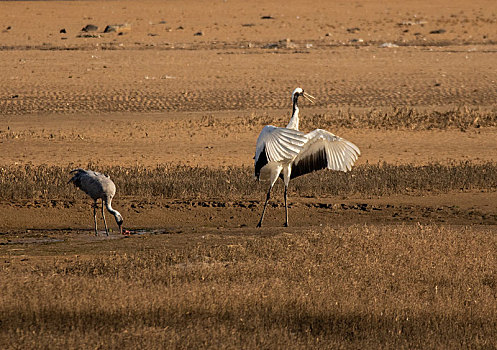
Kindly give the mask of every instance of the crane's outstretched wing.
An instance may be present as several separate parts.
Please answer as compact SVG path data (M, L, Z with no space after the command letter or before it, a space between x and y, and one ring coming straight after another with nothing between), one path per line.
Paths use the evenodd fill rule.
M333 170L346 172L350 170L360 154L359 148L352 143L325 130L317 129L305 135L308 140L301 151L295 159L292 166L291 178L293 178L318 170L327 168Z
M263 128L257 140L255 158L255 175L257 179L259 177L261 169L269 162L273 162L292 161L299 153L304 145L307 141L305 134L297 130L272 126L268 125Z

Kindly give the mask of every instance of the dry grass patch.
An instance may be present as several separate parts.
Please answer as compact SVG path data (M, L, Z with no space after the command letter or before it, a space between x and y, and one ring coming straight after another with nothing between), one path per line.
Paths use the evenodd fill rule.
M377 196L431 191L440 192L467 190L495 190L497 186L497 164L491 163L475 164L468 162L445 164L414 165L368 164L355 167L352 172L346 173L321 171L295 179L289 188L293 195L306 196L346 195L357 194L365 196ZM262 198L268 186L257 183L253 177L253 169L248 167L230 167L221 169L172 165L167 164L153 168L147 168L142 166L126 167L115 166L111 167L103 167L89 164L88 167L110 175L117 185L119 196L138 196L146 198L158 198L188 199L195 198L222 198L229 200L248 198ZM47 199L52 200L61 199L72 200L85 196L68 183L70 167L46 166L11 166L0 168L0 198L5 200L18 199Z
M464 106L454 108L438 108L423 109L411 107L377 108L365 109L335 108L323 113L314 113L308 112L301 117L300 128L304 130L314 129L318 124L321 129L335 130L339 128L365 128L387 130L430 130L437 129L442 130L457 129L463 131L485 127L497 127L497 108L479 108ZM288 118L287 114L276 117L264 115L252 115L242 121L247 127L256 129L268 124L286 125Z
M349 110L339 110L335 113L315 114L310 117L303 118L303 128L310 128L314 125L324 125L331 128L343 127L352 128L365 128L394 130L405 129L409 130L458 129L463 131L483 127L493 127L497 126L497 109L486 109L467 107L461 107L450 109L420 109L409 107L400 107L391 109L370 109L363 112L352 112Z
M121 241L117 251L92 255L89 245L80 247L84 251L82 256L30 258L23 264L4 255L0 276L2 288L0 308L0 343L3 348L130 348L134 347L209 348L377 348L404 349L477 347L492 348L497 345L497 283L496 232L494 228L419 226L370 226L333 227L296 234L283 233L269 236L235 236L221 241L194 239L180 249L170 248L175 238L161 235Z

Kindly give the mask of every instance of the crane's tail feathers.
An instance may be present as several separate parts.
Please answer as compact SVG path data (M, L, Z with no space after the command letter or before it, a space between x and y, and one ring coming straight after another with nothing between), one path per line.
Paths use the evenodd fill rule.
M85 170L81 168L76 168L78 169L74 169L70 171L70 175L71 174L78 172L83 171Z
M74 174L69 180L67 183L74 183L75 186L79 187L80 185L80 178L79 180L80 175L84 172L84 169L80 168L78 168L70 171L70 174Z
M72 177L72 179L71 177L67 183L68 184L72 182L72 184L73 182L76 186L78 181L78 176L76 175Z

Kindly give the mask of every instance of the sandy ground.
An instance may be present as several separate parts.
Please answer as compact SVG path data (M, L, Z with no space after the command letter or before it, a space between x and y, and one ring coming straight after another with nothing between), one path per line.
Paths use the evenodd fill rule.
M302 118L332 110L390 109L401 106L433 110L463 107L495 109L497 97L497 3L493 1L337 1L315 1L311 5L303 1L247 2L229 1L140 1L72 1L0 2L0 165L49 164L83 166L90 162L106 165L155 165L167 162L213 167L252 164L255 141L262 126L253 119L259 115L271 121L290 115L290 92L299 85L318 98L314 106L302 105ZM454 193L421 197L292 199L292 214L306 219L297 221L296 226L357 222L391 223L410 222L436 222L454 224L496 224L495 193ZM497 129L393 130L358 128L342 128L331 131L356 143L363 153L357 164L385 162L396 164L462 161L485 162L497 159ZM232 203L223 208L199 206L182 199L165 203L146 198L141 210L130 207L144 199L116 198L116 205L122 207L131 228L169 228L173 231L229 227L240 230L255 225L261 206L259 200L253 205ZM67 208L49 202L27 205L29 199L0 202L0 230L16 233L40 229L82 229L92 227L88 203L82 200ZM282 204L268 213L267 225L278 226L283 222ZM121 32L103 33L105 26L126 23ZM95 32L80 31L88 24L99 26Z

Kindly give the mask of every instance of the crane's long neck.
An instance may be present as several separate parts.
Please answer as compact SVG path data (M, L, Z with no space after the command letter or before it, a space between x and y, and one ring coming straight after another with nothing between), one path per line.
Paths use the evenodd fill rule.
M293 107L292 116L287 126L287 128L297 130L299 130L299 116L298 99L298 95L294 95L293 98Z
M119 215L120 217L120 213L117 210L113 209L111 205L112 199L106 199L108 200L104 200L105 206L108 212L112 214L116 219L116 221Z

